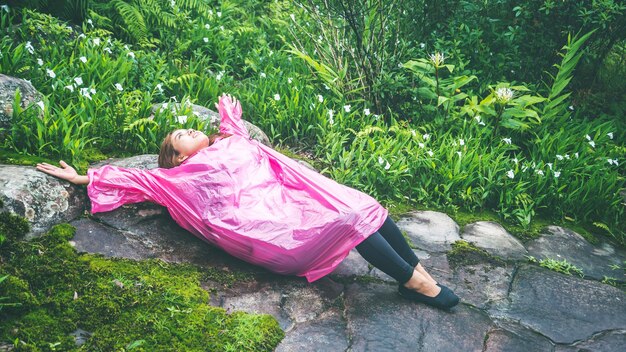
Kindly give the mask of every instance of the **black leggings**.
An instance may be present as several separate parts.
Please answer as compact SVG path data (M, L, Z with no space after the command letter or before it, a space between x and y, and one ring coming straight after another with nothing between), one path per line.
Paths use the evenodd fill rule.
M419 259L410 247L397 226L389 216L387 218L381 228L356 247L361 256L374 266L395 279L402 284L407 283L412 276L415 266L419 263Z

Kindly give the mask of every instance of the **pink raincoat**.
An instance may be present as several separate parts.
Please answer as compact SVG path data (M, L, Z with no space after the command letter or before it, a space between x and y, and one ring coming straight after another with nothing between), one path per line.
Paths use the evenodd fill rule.
M281 274L305 276L310 283L332 272L353 248L381 227L388 211L370 196L338 183L251 139L241 119L241 108L233 106L229 98L222 98L218 107L221 117L220 132L233 134L192 155L179 166L171 169L160 168L149 170L108 166L88 170L89 181L88 194L91 200L93 213L113 210L125 204L148 201L165 206L173 218L179 225L205 241L222 249L234 256Z

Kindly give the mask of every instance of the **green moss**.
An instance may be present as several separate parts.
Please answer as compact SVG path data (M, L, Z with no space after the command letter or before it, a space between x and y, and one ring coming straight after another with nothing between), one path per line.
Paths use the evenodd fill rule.
M496 265L504 265L504 261L490 254L483 249L479 248L469 242L462 240L452 242L452 249L447 252L447 257L451 266L455 268L461 266L472 265L482 263L488 263Z
M19 239L20 238L30 231L30 224L23 218L14 214L7 212L0 212L0 237L2 237L11 240Z
M8 275L8 279L0 284L0 297L8 297L6 301L20 301L22 306L2 311L3 318L0 322L0 342L12 343L17 339L22 350L105 351L134 349L139 351L166 350L180 351L197 350L223 350L272 351L285 335L272 316L241 313L227 314L224 309L208 305L210 295L200 287L200 281L208 277L227 283L240 279L242 275L221 272L216 269L209 274L192 265L166 263L159 260L136 261L125 259L110 259L97 255L77 253L68 243L74 233L74 228L68 225L57 225L45 235L27 242L14 242L0 248L0 259L3 264L1 277ZM78 328L91 332L91 336L81 348L74 346L74 339L70 334Z
M17 165L29 165L33 166L37 164L43 162L52 163L59 162L57 161L41 157L29 155L21 154L9 149L0 148L0 164Z

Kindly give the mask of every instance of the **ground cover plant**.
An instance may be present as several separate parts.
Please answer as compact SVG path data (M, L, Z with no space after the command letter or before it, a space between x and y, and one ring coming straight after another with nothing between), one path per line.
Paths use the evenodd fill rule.
M208 305L208 293L200 287L200 280L212 279L228 283L234 280L216 270L212 272L181 264L169 264L159 260L138 261L119 259L108 259L98 255L78 254L69 243L74 233L74 228L66 224L56 226L46 234L32 241L19 241L20 236L29 230L25 220L4 212L0 218L0 233L7 234L0 246L0 312L0 338L20 351L127 351L154 351L166 346L171 350L271 351L281 341L284 335L275 319L268 315L256 315L237 312L228 315L225 310ZM74 335L78 331L89 332L82 346L76 347Z

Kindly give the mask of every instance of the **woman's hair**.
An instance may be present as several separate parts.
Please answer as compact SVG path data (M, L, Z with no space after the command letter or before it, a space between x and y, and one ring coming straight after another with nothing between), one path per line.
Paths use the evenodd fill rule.
M166 135L161 145L158 160L158 166L161 168L165 168L169 169L180 165L177 158L180 153L174 149L172 142L172 138L174 130ZM209 135L209 145L211 145L218 139L226 138L231 136L231 134L223 133L217 133L215 134Z

